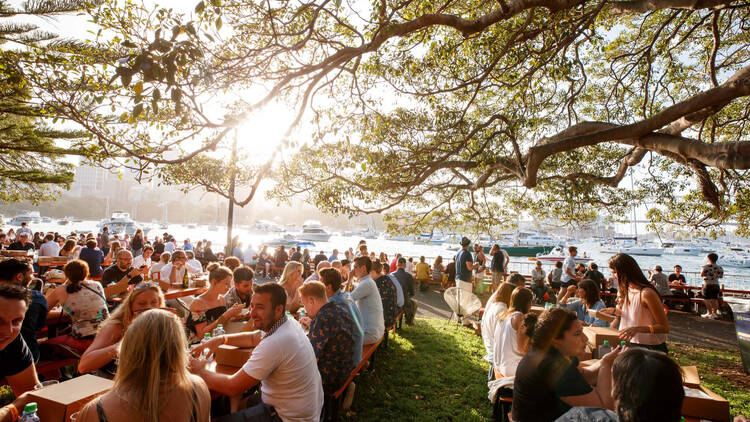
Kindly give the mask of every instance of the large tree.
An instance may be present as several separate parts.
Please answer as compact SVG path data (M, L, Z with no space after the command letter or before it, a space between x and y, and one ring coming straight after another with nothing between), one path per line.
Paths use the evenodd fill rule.
M729 220L740 222L740 232L747 232L748 187L746 169L750 168L750 143L747 139L750 110L750 5L745 1L677 0L589 1L573 0L397 1L345 2L326 0L282 1L215 0L197 3L194 21L165 10L125 21L115 7L101 8L97 16L121 33L133 51L116 73L127 83L138 77L135 93L149 92L153 100L133 113L157 107L167 87L171 98L199 113L198 98L214 91L238 92L260 86L268 90L257 99L241 101L221 119L199 114L197 125L220 135L271 101L286 100L297 108L297 124L309 115L315 134L294 155L284 154L275 167L280 181L274 194L305 193L321 208L335 212L389 212L391 224L417 230L422 225L478 224L484 228L511 223L523 214L550 221L587 222L601 216L624 219L633 203L655 204L649 213L655 223L710 228ZM635 188L622 180L635 168Z

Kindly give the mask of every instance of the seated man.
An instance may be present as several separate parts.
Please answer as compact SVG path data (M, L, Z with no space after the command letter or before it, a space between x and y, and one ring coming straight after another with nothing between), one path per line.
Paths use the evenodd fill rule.
M233 275L233 287L226 293L224 297L227 309L231 307L235 304L240 303L245 307L249 307L253 293L253 285L254 271L248 266L244 265L234 270Z
M201 262L195 259L195 255L193 250L186 250L185 252L187 259L185 266L190 274L195 274L202 273L203 269Z
M35 362L38 361L40 352L37 340L37 332L45 327L47 322L48 304L44 295L39 291L26 288L32 280L33 270L29 263L15 258L11 258L4 261L0 262L0 284L5 283L17 285L30 292L31 296L31 301L26 312L21 330L21 335L32 354Z
M102 266L104 259L104 253L98 248L96 239L90 238L86 242L86 247L82 248L79 254L79 258L87 263L90 273L90 277L97 277L101 276L103 271Z
M393 281L388 276L383 274L383 264L379 261L373 261L370 275L376 284L382 301L384 321L386 327L392 327L396 321L396 317L399 312L399 308L397 305L397 292Z
M300 323L309 327L308 335L317 359L325 396L332 396L344 383L355 366L353 362L353 356L349 353L341 353L340 350L350 350L354 344L353 334L355 329L353 321L347 310L333 302L329 302L326 295L326 286L317 280L302 285L298 290L309 318L302 318Z
M306 283L310 281L320 281L320 277L319 273L322 269L331 267L331 263L330 263L326 260L322 260L316 264L316 270L305 280L305 284Z
M341 273L336 268L327 268L322 270L320 274L321 280L326 288L326 294L329 301L334 303L347 310L354 324L355 329L353 333L354 342L352 349L353 363L358 366L361 361L362 351L364 342L363 340L364 336L363 321L360 311L355 302L351 299L350 294L342 290L343 282Z
M376 285L370 274L372 267L372 262L368 256L360 256L354 259L354 271L355 275L358 279L358 285L351 294L351 298L355 301L363 317L364 333L364 344L371 344L375 343L383 337L385 329L382 302Z
M172 286L178 287L182 285L183 280L187 270L186 264L187 260L187 256L183 250L177 250L172 253L171 262L163 267L160 272L160 281L168 283Z
M195 347L192 352L199 355L205 347L212 353L222 344L248 348L254 347L252 355L242 368L232 375L220 374L206 369L204 360L190 358L189 370L204 379L209 389L231 397L239 394L257 385L260 381L261 403L239 412L246 421L271 421L286 420L319 422L324 399L322 383L313 348L299 323L285 314L286 292L283 287L273 282L257 286L252 297L251 316L255 326L263 332L246 332L219 336Z
M144 280L142 276L144 270L132 267L133 258L131 252L122 248L117 254L115 264L107 268L102 274L101 284L104 288L113 283L137 284ZM147 267L144 271L148 271Z
M0 421L6 421L15 420L11 416L15 413L16 417L23 411L23 407L28 399L24 393L33 390L35 386L39 384L32 356L23 338L20 334L30 297L28 290L18 285L7 283L0 283L0 363L0 380L5 380L10 386L14 395L19 398L11 405L4 407L0 410Z
M672 294L669 288L669 284L667 275L663 273L662 267L660 265L656 265L653 270L653 272L650 270L648 271L650 275L649 281L655 288L661 297L671 296Z
M24 250L29 251L29 250L33 251L35 248L33 243L29 241L29 236L27 233L18 231L20 232L17 235L17 240L9 245L7 249L10 250Z
M391 274L393 280L394 277L400 285L404 300L402 305L405 319L407 325L411 325L417 310L417 302L412 298L415 296L414 281L413 276L406 271L406 266L407 260L402 257L397 260L397 270Z
M153 247L147 243L142 249L142 254L138 256L133 259L133 267L140 269L144 267L144 266L148 269L150 269L152 265L151 257L153 253Z

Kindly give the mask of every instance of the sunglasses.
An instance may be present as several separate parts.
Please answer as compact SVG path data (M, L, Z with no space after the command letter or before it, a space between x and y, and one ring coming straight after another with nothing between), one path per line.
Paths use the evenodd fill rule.
M160 288L160 286L158 283L151 281L147 282L142 282L137 284L134 288L134 290L138 290L143 289L157 287L155 288Z

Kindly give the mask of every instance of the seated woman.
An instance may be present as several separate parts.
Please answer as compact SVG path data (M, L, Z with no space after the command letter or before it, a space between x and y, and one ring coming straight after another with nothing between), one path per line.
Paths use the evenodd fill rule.
M286 310L292 313L296 313L303 305L301 298L298 292L299 287L301 287L304 281L302 277L303 269L302 264L296 261L289 261L286 265L283 271L278 284L285 288L287 295Z
M121 422L142 421L155 422L167 420L176 422L205 421L210 420L210 394L204 380L188 373L187 368L186 338L180 320L169 311L154 309L144 313L133 322L123 337L120 353L119 365L112 389L103 395L91 401L81 410L78 421L89 422Z
M600 292L596 282L589 279L585 279L578 283L578 287L574 286L569 286L562 297L560 299L559 304L575 312L582 324L587 326L591 325L601 327L607 327L611 324L607 321L588 314L588 310L600 311L606 307L600 298ZM568 303L568 299L574 295L578 298Z
M110 247L109 251L104 258L102 265L104 268L111 266L117 256L117 254L122 248L120 241L115 240L110 243Z
M161 270L170 262L171 258L171 253L167 252L162 252L159 258L159 262L151 265L149 269L149 274L151 279L157 280L161 280Z
M219 324L223 324L241 312L243 308L241 303L236 304L227 310L227 308L224 296L230 288L233 278L233 273L229 268L221 266L217 263L210 263L207 268L209 272L209 287L207 291L199 296L191 303L189 308L190 312L187 318L186 326L194 336L193 339L202 339L205 333L211 333L214 328Z
M488 377L490 381L494 379L493 360L494 348L494 336L500 315L507 310L510 304L512 294L516 286L506 282L499 285L497 290L490 296L485 307L481 322L481 330L486 352L484 359L490 363L490 367Z
M83 260L75 260L67 263L63 269L68 281L64 285L52 290L47 293L46 298L49 308L53 308L59 304L65 313L70 317L72 325L72 334L56 337L48 340L47 344L58 344L70 347L82 353L91 345L99 327L109 315L107 304L101 284L95 281L85 280L88 276L88 265Z
M533 298L532 292L524 287L516 287L511 296L511 307L501 314L494 335L494 348L493 352L494 372L497 379L505 377L514 376L519 363L528 350L529 340L524 322L526 314L530 311ZM529 320L530 324L534 324L533 320Z
M133 290L102 325L93 342L86 350L81 357L78 366L78 372L83 373L95 371L112 362L118 355L121 341L125 333L135 318L147 310L165 307L165 302L163 294L158 284L154 282L138 283Z
M682 372L678 364L663 353L639 348L633 348L622 352L614 362L612 370L613 386L612 394L615 404L616 413L609 410L589 407L575 407L559 418L556 422L596 421L601 422L679 422L682 417L682 404L686 393L682 384Z
M586 343L581 324L573 312L563 308L553 308L543 312L537 321L531 341L531 348L518 365L514 382L512 419L517 422L544 421L553 421L575 406L587 406L614 409L614 402L611 396L612 386L611 370L613 361L622 350L620 345L596 363L579 368L578 355L583 352Z

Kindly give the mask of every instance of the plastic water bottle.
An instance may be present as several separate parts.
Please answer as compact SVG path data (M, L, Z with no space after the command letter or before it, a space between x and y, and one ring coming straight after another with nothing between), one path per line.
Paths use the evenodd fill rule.
M622 348L626 347L627 344L626 341L622 340L620 343L620 346L624 347Z
M611 352L613 350L612 349L608 340L604 340L602 345L598 346L598 358L601 359L607 354Z
M213 331L213 337L217 337L225 334L225 331L222 324L218 324L216 328Z
M306 310L303 308L302 307L299 311L299 318L301 319L308 316L307 315Z
M20 418L20 422L40 422L40 418L36 415L37 409L37 402L32 402L25 405L23 413Z
M211 334L207 332L208 333L205 333L203 338L200 343L201 344L203 344L207 342L211 339Z

